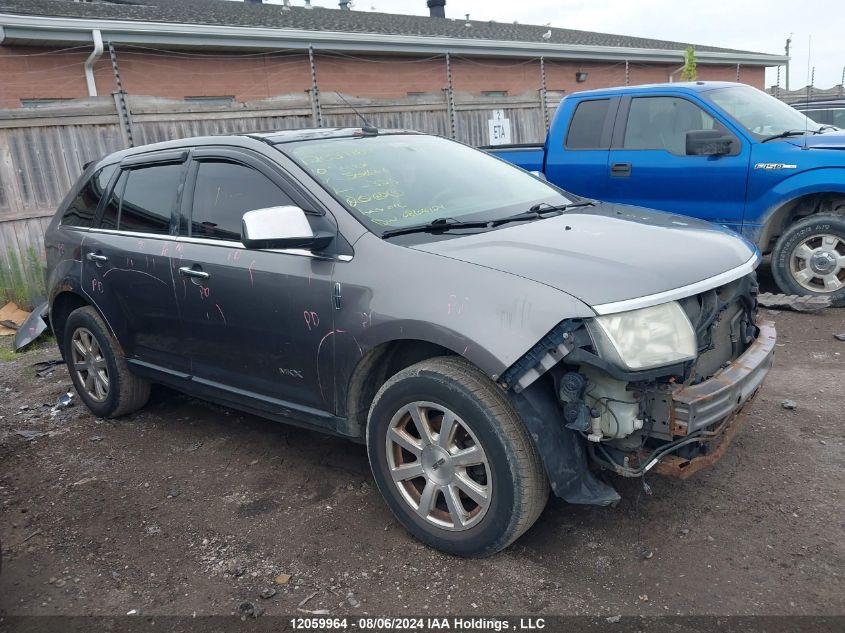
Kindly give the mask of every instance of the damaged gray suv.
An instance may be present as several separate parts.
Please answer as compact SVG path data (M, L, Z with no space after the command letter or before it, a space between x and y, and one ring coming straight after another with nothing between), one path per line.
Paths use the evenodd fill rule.
M758 389L771 365L776 332L757 316L755 268L761 256L749 242L717 226L684 217L578 198L480 151L440 137L369 128L327 129L187 139L121 151L88 166L59 209L46 234L50 319L79 396L98 417L123 416L145 405L152 382L265 417L365 442L376 483L394 514L414 536L443 551L466 556L485 556L506 547L530 527L543 510L550 490L570 503L610 505L620 497L598 470L639 478L648 471L685 477L719 458L743 419L737 415Z

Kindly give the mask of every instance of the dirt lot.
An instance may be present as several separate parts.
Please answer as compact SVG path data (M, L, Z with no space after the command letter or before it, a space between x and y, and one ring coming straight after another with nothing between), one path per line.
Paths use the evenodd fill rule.
M748 414L747 424L721 463L685 482L650 477L654 495L646 498L639 482L616 480L624 501L616 508L576 507L553 498L538 523L509 550L481 562L451 558L418 544L395 522L373 486L364 449L358 445L215 407L160 388L144 411L119 421L97 420L80 404L51 416L56 397L71 387L64 366L45 378L37 378L30 364L58 356L54 347L44 345L12 361L0 362L0 531L4 552L0 591L0 615L63 614L230 614L245 600L258 604L270 615L325 609L335 614L597 614L845 614L843 495L845 488L845 344L832 336L845 330L845 310L827 310L820 315L770 314L780 330L776 366ZM794 411L782 408L784 398L796 401ZM286 585L274 581L282 573L292 576ZM20 432L46 433L28 440Z

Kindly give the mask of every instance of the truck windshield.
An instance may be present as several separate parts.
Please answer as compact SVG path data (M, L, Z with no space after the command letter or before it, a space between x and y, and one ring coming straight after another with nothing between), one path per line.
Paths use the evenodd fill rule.
M757 89L747 86L739 86L713 90L702 93L703 96L731 116L748 131L760 137L769 137L791 131L801 131L818 132L820 125L785 103Z
M384 134L376 136L319 139L287 143L277 146L309 172L372 231L379 235L386 230L426 224L439 219L466 221L500 219L538 204L562 205L571 202L560 190L484 152L439 137L414 134Z

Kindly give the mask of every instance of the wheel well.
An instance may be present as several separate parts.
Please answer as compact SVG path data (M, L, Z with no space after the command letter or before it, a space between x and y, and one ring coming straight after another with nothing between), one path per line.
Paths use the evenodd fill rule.
M338 401L346 406L346 410L338 413L347 417L349 431L351 435L364 438L367 420L370 407L377 392L388 379L400 371L420 361L439 356L454 355L452 351L439 345L425 341L415 340L400 340L382 344L368 351L358 362L350 378L345 399L341 396Z
M64 354L63 340L65 324L69 315L75 310L90 304L79 295L72 292L62 292L54 298L51 306L49 315L52 328L62 355Z
M788 226L808 216L820 213L828 213L845 215L845 194L838 192L824 192L805 195L786 202L773 213L766 223L758 241L758 245L763 252L770 252L774 243Z

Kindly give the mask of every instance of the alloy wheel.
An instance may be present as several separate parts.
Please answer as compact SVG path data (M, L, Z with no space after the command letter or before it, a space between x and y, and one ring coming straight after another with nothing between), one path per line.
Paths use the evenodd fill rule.
M452 411L442 405L418 400L406 405L394 414L388 427L385 446L390 475L405 502L424 520L442 529L453 531L467 530L480 522L489 508L493 490L491 472L484 449L469 426Z
M835 292L845 287L845 241L836 235L829 234L813 235L804 240L794 248L790 258L790 271L794 279L804 288L816 293L830 293Z
M96 402L104 402L108 396L110 386L107 364L99 344L91 331L81 326L74 331L71 342L71 364L78 377L81 384L89 397Z

